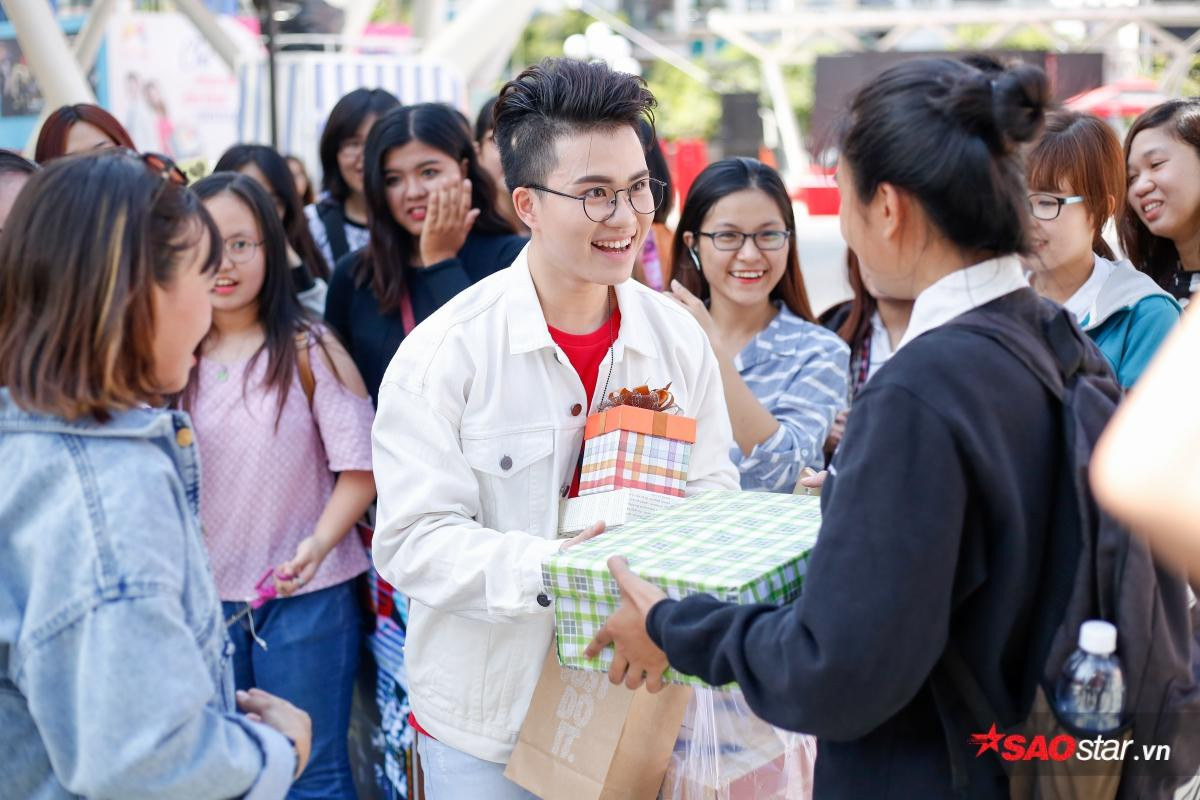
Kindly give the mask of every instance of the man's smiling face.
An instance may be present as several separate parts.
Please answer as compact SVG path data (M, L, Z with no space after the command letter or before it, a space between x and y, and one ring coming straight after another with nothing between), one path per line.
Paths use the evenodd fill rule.
M620 191L614 216L603 222L595 222L586 215L581 201L545 192L534 192L535 220L532 226L542 251L555 269L578 281L615 286L630 278L635 260L653 220L653 214L637 214L630 205L626 191ZM635 129L626 125L560 136L555 147L557 162L542 186L571 195L584 195L598 186L612 190L623 190L649 174L643 147Z

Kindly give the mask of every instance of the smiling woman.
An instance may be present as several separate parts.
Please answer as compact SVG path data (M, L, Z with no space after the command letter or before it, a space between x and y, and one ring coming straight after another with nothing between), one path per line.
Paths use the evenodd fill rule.
M1200 289L1200 126L1200 98L1168 101L1147 111L1134 122L1125 139L1125 156L1128 173L1128 188L1120 225L1121 243L1131 260L1184 304L1192 293Z
M1060 111L1049 115L1045 133L1028 154L1027 169L1033 225L1034 252L1024 261L1031 272L1031 284L1041 294L1065 306L1106 356L1124 388L1135 382L1160 344L1179 319L1179 305L1149 277L1126 260L1117 260L1101 234L1125 192L1125 169L1119 141L1107 123L1091 115Z
M848 347L834 334L815 324L806 293L795 242L795 217L784 185L776 170L751 158L734 158L712 164L696 178L683 208L675 237L672 293L702 325L718 359L736 444L730 456L740 469L742 489L792 491L804 466L820 467L823 461L823 444L837 414L847 403Z
M234 648L234 675L239 691L256 685L290 698L315 719L312 762L292 793L294 797L351 797L353 792L347 749L350 701L360 639L354 579L369 567L358 539L348 535L375 496L368 440L373 411L353 363L329 332L305 313L292 287L285 232L272 199L256 179L227 171L201 180L194 189L215 221L222 243L220 270L210 296L214 319L182 400L194 421L206 480L201 484L200 505L214 576ZM255 597L264 573L280 595L232 623L247 597Z

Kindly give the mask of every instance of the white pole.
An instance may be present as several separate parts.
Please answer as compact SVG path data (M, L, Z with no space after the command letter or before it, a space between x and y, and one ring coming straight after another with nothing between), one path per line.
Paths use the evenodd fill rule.
M12 24L22 51L37 82L47 108L79 103L95 103L96 99L73 55L66 38L52 12L49 3L42 0L3 0L3 5Z
M789 185L794 186L803 175L809 163L793 108L791 104L782 70L779 63L774 58L766 58L761 61L764 83L772 102L785 160L785 177Z
M117 5L117 0L96 0L89 11L86 21L73 42L73 49L76 61L82 71L86 74L94 64L105 35L108 24Z
M183 14L187 16L229 69L236 74L241 54L239 47L233 39L220 25L215 15L199 0L174 0L174 4ZM27 0L15 0L21 2Z

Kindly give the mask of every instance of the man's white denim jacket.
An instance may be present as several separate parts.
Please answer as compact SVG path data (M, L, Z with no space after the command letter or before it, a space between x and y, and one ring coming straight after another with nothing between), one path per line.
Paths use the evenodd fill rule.
M383 378L374 430L374 467L379 493L374 559L380 574L411 599L406 658L412 707L421 726L443 743L482 759L504 763L513 749L553 634L552 602L543 594L542 562L561 547L556 538L559 502L566 495L580 454L588 404L583 385L564 352L553 343L528 269L528 247L511 265L456 297L406 337ZM642 385L670 386L683 412L697 419L697 440L690 458L688 490L739 487L738 473L728 457L733 438L716 360L704 332L685 309L630 279L615 288L622 321L614 347L609 391ZM607 356L599 368L595 401L599 403L611 363Z

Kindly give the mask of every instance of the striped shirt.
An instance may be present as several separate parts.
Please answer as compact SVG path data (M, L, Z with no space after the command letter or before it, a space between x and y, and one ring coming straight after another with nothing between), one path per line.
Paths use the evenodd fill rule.
M846 405L849 348L837 335L820 326L804 321L781 303L779 314L735 357L734 366L756 397L780 423L778 430L744 457L737 445L731 451L731 458L740 470L742 489L791 492L805 465L820 469L824 462L823 445L836 415Z

